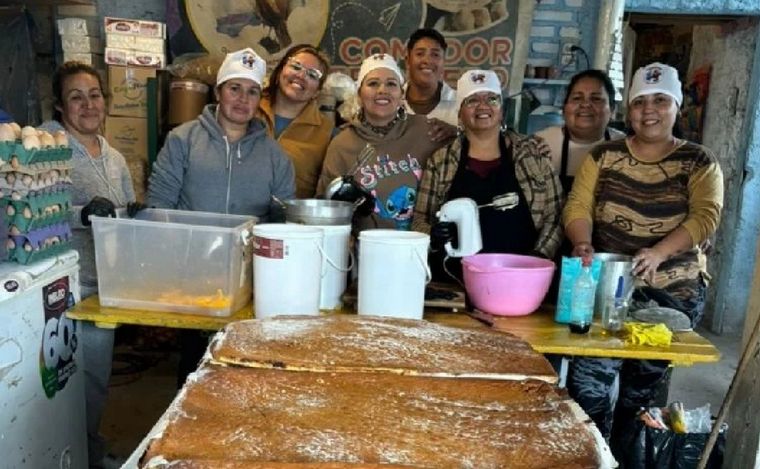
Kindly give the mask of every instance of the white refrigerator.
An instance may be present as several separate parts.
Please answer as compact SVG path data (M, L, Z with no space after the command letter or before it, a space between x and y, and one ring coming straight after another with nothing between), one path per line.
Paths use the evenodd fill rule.
M26 266L10 263L0 263L0 468L58 469L87 467L87 451L83 360L78 323L66 317L65 311L79 299L78 255L76 251L68 251L58 256Z

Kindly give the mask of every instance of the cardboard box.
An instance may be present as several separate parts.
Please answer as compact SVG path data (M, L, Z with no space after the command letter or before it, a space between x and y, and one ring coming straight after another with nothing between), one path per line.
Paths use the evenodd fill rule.
M72 35L61 35L61 47L64 52L77 53L102 53L104 47L102 41L99 37Z
M75 61L83 63L91 66L97 69L104 69L104 58L102 54L80 53L75 53L64 51L63 54L63 62Z
M95 5L62 5L57 7L58 16L65 17L98 17L97 6Z
M88 18L74 17L68 18L61 18L57 20L58 31L60 35L79 36L100 36L97 20L93 17Z
M114 116L147 118L147 79L156 77L156 69L140 67L127 67L108 65L108 79L109 99L108 114Z
M163 68L165 61L165 55L162 53L147 52L125 49L107 48L105 50L105 62L110 65L121 65L126 66L130 65L135 66L157 68Z
M117 117L108 115L106 118L105 127L105 137L110 145L116 149L124 156L128 163L131 161L147 161L147 119L143 118Z
M165 39L165 24L160 22L140 20L109 17L104 17L104 30L106 34L110 33L127 34Z
M106 35L106 47L118 49L126 49L138 51L150 52L160 54L164 54L165 50L165 40L161 38L146 37L127 34L114 34L110 33Z

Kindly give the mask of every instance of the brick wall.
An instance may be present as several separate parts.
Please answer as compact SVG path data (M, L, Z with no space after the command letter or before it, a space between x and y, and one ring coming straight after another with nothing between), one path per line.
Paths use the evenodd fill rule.
M587 68L586 61L581 53L575 52L575 61L563 67L562 62L563 44L577 44L586 51L590 61L593 61L595 49L597 21L601 0L541 0L535 7L530 35L530 44L527 63L536 66L550 66L555 68L559 74L556 78L568 79L578 71ZM534 95L545 105L560 105L565 89L561 84L553 84L533 88Z
M597 19L599 10L599 0L541 0L535 7L530 38L530 47L528 61L532 65L560 67L560 56L563 44L568 43L580 45L593 61ZM577 71L586 68L585 60L578 55L579 63L572 63L563 70L561 78L569 78Z

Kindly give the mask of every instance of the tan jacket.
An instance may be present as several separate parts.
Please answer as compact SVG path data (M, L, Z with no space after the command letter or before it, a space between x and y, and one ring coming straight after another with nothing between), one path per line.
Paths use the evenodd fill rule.
M328 115L320 112L317 101L313 99L276 139L284 151L290 158L294 165L295 172L296 198L310 198L314 197L325 154L333 132L334 122ZM266 96L261 99L259 107L261 119L265 122L268 134L274 139L274 122L275 118L270 98Z

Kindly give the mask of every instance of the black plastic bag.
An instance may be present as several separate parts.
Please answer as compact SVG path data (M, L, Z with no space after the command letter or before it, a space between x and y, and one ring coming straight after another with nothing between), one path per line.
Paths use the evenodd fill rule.
M627 448L620 461L622 469L693 469L697 467L703 450L709 437L709 433L690 433L680 434L667 430L662 430L649 427L640 421L636 421L632 444ZM725 427L720 432L707 464L707 469L721 469L725 447Z

